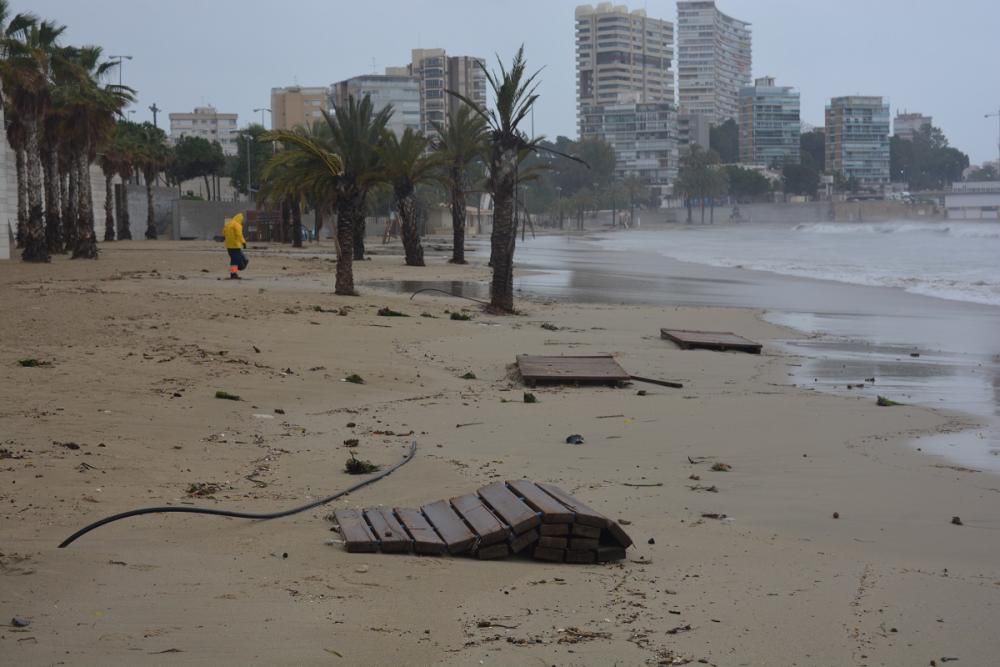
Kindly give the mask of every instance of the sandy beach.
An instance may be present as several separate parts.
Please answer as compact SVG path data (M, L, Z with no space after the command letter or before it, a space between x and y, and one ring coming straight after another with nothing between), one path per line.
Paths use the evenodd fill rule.
M995 629L1000 603L1000 476L919 451L912 440L960 430L974 421L969 416L915 406L879 407L867 396L837 396L796 387L790 360L774 342L798 336L746 308L521 301L518 317L485 316L474 303L434 294L407 295L373 288L372 281L485 281L489 270L479 263L457 268L432 251L426 268L408 268L393 254L354 264L360 297L335 297L332 247L252 251L247 281L224 281L226 257L215 243L127 242L103 245L99 262L56 260L50 265L0 264L0 663L33 665L355 665L927 665L953 657L959 666L995 664L1000 644ZM553 565L519 558L501 561L346 553L326 517L337 507L410 506L470 492L486 482L524 477L556 483L625 526L636 542L626 561L607 565ZM323 508L268 523L188 515L145 516L104 526L64 550L55 547L73 531L106 515L148 505L183 504L255 511L284 510L357 482L344 471L347 438L359 438L358 455L386 466L398 461L415 438L416 459L384 480ZM538 404L526 404L510 368L517 353L557 354L612 352L633 373L685 383L682 390L651 386L538 388ZM662 326L733 331L765 343L762 356L680 350L657 336ZM240 402L214 399L218 389L240 395ZM378 317L384 305L410 318ZM455 309L472 314L470 322L449 319ZM573 432L585 436L583 446L564 443ZM365 385L342 382L351 372L363 376ZM31 621L21 629L8 624L14 615ZM30 357L47 365L20 367Z

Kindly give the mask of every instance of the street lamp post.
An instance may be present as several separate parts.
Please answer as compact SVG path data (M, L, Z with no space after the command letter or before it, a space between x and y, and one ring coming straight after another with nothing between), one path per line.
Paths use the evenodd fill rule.
M996 117L998 120L998 153L997 172L1000 173L1000 109L999 107L997 113L986 114L985 118L989 118Z
M117 61L119 72L119 89L123 88L123 60L132 60L134 56L128 55L111 55L108 57L112 60ZM126 117L122 109L119 109L118 113L124 118Z
M255 113L260 112L261 114L261 126L264 126L264 112L272 113L272 108L254 108L253 110Z

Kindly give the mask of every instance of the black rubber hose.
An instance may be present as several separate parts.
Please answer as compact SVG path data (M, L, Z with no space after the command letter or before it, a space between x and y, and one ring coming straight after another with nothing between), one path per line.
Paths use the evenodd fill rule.
M195 507L169 506L141 508L109 516L88 525L74 533L59 544L59 548L65 548L87 533L104 525L126 518L148 514L163 513L187 513L259 520L267 520L285 517L306 511L325 504L358 490L384 478L413 459L417 448L417 442L413 441L408 451L402 460L378 474L337 493L299 507L271 513L254 513Z

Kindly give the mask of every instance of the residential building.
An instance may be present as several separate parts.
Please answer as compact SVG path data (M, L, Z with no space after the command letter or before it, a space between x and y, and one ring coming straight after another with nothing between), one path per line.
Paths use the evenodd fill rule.
M915 135L921 132L923 128L932 126L932 117L917 113L899 113L898 111L894 121L894 127L893 132L896 137L903 139L912 141Z
M678 4L678 76L679 104L682 112L708 115L713 124L720 124L728 119L738 119L738 96L740 88L751 84L752 44L750 24L722 13L711 0L686 1L680 0Z
M486 78L482 66L486 62L479 58L467 56L448 56L443 48L429 49L413 49L411 53L411 63L402 67L386 68L386 75L399 75L405 73L417 80L419 87L420 113L420 126L426 134L434 134L434 123L440 123L446 126L451 115L457 112L463 103L446 91L454 91L482 106L486 106Z
M707 151L710 147L710 125L708 117L703 115L680 112L677 116L677 143L679 155L683 156L689 152L691 145L697 144Z
M739 156L742 164L770 167L790 163L798 164L800 160L800 96L798 91L790 87L777 86L773 77L756 78L754 86L741 87L739 95Z
M354 77L331 85L328 102L330 107L334 108L347 104L348 99L352 97L359 101L368 95L375 109L379 110L388 105L392 106L393 114L387 127L400 137L407 128L420 131L420 88L418 80L406 74L400 75L377 75L373 74Z
M170 140L175 143L182 137L187 136L198 137L221 144L224 155L237 155L236 135L231 131L237 129L238 114L232 113L220 113L212 106L197 107L191 112L175 112L169 114L170 129L169 134Z
M826 109L826 169L833 173L839 172L846 180L854 176L864 187L880 189L890 183L890 150L889 145L890 123L889 105L878 96L846 96L832 99Z
M621 102L607 105L585 105L581 125L581 137L599 137L613 146L616 157L615 172L616 181L631 176L636 176L662 197L670 196L678 170L677 128L676 107L670 102Z
M327 87L313 87L292 86L271 89L272 129L293 129L300 126L306 127L315 121L322 119L322 111L326 108L329 91Z
M629 11L627 7L604 2L596 6L582 5L575 9L577 82L576 91L578 125L581 133L588 106L606 106L631 102L646 103L665 102L674 103L673 62L673 24L669 21L647 17L644 10Z

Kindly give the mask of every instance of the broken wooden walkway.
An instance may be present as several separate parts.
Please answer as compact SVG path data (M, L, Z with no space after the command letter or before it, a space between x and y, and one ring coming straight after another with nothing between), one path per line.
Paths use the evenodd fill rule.
M526 384L533 386L539 383L585 384L603 384L620 385L630 381L630 376L611 355L588 355L550 356L520 355L516 359L521 376Z
M364 552L467 555L481 559L498 559L514 554L526 554L536 559L553 562L586 563L604 562L623 559L632 540L618 524L556 486L522 479L495 483L482 487L475 493L423 505L420 509L393 508L341 509L334 513L347 552Z
M661 328L661 337L673 342L683 349L703 349L717 351L737 351L760 355L762 348L761 344L730 332L695 331Z

